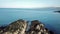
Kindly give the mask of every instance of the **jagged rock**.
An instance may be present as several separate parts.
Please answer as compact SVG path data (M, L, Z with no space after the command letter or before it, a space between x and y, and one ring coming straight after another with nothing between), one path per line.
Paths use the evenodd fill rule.
M37 20L33 20L35 21L31 21L31 25L29 30L26 32L29 34L50 34L48 29L43 26L46 26Z
M41 22L37 20L35 20L31 21L31 24L29 30L27 26L28 26L28 21L26 21L21 19L16 21L15 21L10 24L1 30L0 29L0 34L54 34L54 32L50 31L46 28L45 29L45 25ZM27 29L28 29L28 30L27 31Z
M24 34L27 26L27 21L23 20L18 20L14 22L13 22L7 26L7 27L0 31L0 34Z

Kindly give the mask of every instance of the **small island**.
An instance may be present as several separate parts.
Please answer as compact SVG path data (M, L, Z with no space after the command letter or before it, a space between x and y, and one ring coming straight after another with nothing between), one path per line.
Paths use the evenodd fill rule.
M55 11L53 12L60 13L60 11Z

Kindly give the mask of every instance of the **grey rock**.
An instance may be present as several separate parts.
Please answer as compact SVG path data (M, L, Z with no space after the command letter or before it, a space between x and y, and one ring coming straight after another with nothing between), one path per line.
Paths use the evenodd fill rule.
M31 21L31 25L29 26L29 29L28 29L28 26L29 24L28 24L28 21L22 20L22 19L13 22L4 28L2 30L0 29L0 34L54 34L54 32L50 31L47 28L45 28L45 24L43 24L43 23L37 20L33 20L33 21ZM27 29L28 29L28 30Z
M46 29L44 23L43 25L40 21L36 20L33 20L35 21L31 21L31 25L30 28L27 32L27 34L50 34L48 29Z
M27 26L27 21L23 20L19 20L15 21L8 25L7 27L0 31L0 34L24 34Z

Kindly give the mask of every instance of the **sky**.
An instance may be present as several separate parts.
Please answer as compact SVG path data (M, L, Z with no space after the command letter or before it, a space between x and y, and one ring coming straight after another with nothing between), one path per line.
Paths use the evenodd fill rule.
M0 8L36 8L49 7L60 7L60 0L0 0Z

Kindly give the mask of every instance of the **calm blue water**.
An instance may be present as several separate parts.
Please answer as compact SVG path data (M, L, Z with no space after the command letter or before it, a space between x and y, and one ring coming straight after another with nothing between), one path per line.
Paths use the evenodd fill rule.
M54 9L44 10L45 9L42 10L38 9L40 10L36 9L23 9L19 8L21 9L17 8L13 9L14 8L0 8L0 25L4 25L9 24L14 21L20 19L24 19L30 21L35 20L39 20L43 23L44 23L46 27L55 32L57 33L55 34L60 34L60 13L55 13L52 11L55 11L57 9L53 10Z

